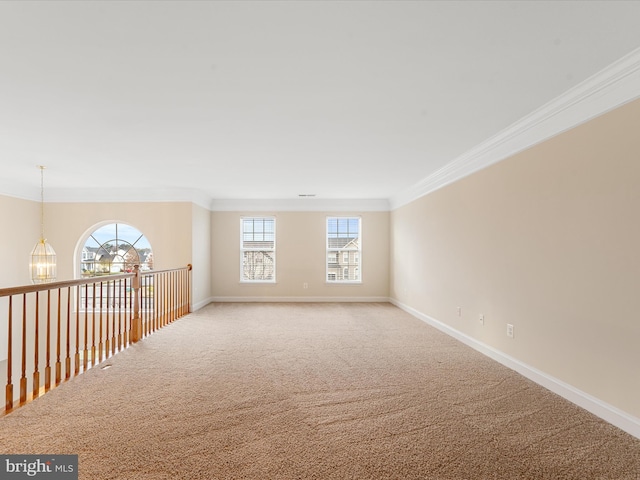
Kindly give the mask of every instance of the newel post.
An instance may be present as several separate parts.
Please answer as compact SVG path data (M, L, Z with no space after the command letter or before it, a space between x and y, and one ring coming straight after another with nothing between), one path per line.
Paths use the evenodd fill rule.
M134 265L134 271L135 275L132 279L132 286L134 298L133 299L133 316L131 326L131 332L130 339L131 343L134 343L141 339L142 335L142 319L140 315L140 304L139 300L140 294L140 274L139 265Z

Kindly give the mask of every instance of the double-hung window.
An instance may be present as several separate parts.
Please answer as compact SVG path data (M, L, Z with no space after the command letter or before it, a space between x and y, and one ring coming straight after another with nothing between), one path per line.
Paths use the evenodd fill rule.
M243 217L241 220L241 254L240 277L241 282L275 282L276 264L275 258L276 250L275 217Z
M362 246L361 231L361 217L327 217L326 242L326 281L331 283L340 282L361 283L361 250Z

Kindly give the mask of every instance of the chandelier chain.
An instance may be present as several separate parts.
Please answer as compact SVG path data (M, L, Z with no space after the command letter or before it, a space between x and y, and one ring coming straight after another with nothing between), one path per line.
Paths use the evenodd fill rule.
M41 240L45 241L44 230L44 172L45 166L40 165L39 167L41 172Z

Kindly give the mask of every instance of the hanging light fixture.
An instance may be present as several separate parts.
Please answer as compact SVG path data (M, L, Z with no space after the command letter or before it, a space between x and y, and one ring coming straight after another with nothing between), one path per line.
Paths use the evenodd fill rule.
M56 254L52 246L46 240L44 234L44 170L46 166L38 166L41 172L41 237L39 241L35 246L31 254L31 273L32 283L37 284L55 281L57 273L56 258Z

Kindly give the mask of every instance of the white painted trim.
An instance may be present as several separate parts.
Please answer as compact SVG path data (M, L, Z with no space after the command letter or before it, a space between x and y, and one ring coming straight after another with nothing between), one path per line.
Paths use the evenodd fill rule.
M213 199L202 192L185 189L135 189L119 188L116 195L113 189L90 189L77 188L73 189L48 189L46 203L108 203L165 202L169 203L190 202L211 211L255 212L314 211L345 213L350 213L390 211L390 204L388 199L253 199ZM40 202L40 189L30 189L3 183L0 179L0 195Z
M263 212L296 211L352 212L373 211L389 211L390 205L388 199L328 199L306 198L302 199L297 198L293 199L257 199L253 200L231 199L216 199L212 201L209 207L211 211Z
M408 313L454 338L549 390L553 392L635 437L640 439L640 419L629 414L560 380L549 375L508 355L453 328L394 299L389 299L390 302Z
M566 92L470 150L411 187L397 194L390 199L390 209L394 210L436 190L452 183L489 166L611 110L640 97L640 47Z
M10 197L37 202L41 202L40 195L40 190L32 189L16 184L12 184L12 183L6 180L0 180L0 195Z
M208 297L208 298L199 302L191 304L191 310L190 308L191 313L195 312L208 305L209 304L215 302L214 297Z
M375 303L389 303L389 297L380 297L376 296L368 297L339 297L317 296L308 296L304 297L292 296L281 297L275 296L215 296L211 298L211 302L228 303L252 303L256 302L273 303L295 303L300 302L309 303L340 302Z
M142 188L138 189L126 188L102 188L88 189L84 188L64 189L54 189L47 189L47 202L72 203L104 203L145 202L156 203L160 202L175 203L186 202L195 204L209 210L212 198L198 190L180 188ZM36 197L27 199L37 199Z

